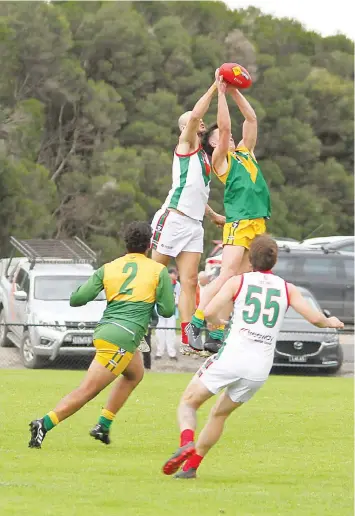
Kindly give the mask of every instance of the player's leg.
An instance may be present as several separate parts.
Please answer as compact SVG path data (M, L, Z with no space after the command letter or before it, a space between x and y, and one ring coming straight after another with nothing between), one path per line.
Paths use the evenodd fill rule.
M188 459L183 468L176 476L178 478L196 478L196 471L207 453L219 440L223 432L226 420L234 410L251 399L254 395L263 385L265 381L253 381L240 378L231 383L217 401L214 407L211 409L208 420L201 432L197 441L194 454Z
M181 325L182 353L186 353L189 354L188 347L188 340L186 332L186 327L190 322L196 307L196 292L198 280L198 267L200 262L201 254L202 253L196 252L183 251L177 256L176 261L179 273L179 278L181 286L181 291L179 301L179 310L181 321Z
M163 466L163 474L170 475L175 473L184 462L195 452L194 439L197 423L197 411L203 403L209 399L213 395L199 379L196 374L182 396L178 409L178 420L180 431L180 445L176 452L167 460Z
M199 348L201 345L201 329L204 324L204 309L228 279L233 276L250 270L250 266L248 256L248 251L251 242L255 235L255 226L253 221L246 220L233 223L229 223L225 224L223 232L223 245L222 262L220 274L216 279L206 286L201 297L199 306L192 319L192 323L188 329L189 342L190 346ZM205 349L212 353L217 352L223 338L224 326L222 325L211 332L205 344Z
M214 446L220 438L223 432L225 421L234 410L242 404L241 402L234 403L224 391L219 398L213 408L211 409L208 420L201 432L196 443L195 452L186 462L181 472L176 475L176 478L195 478L197 470L207 452Z
M167 267L169 264L171 257L167 255L162 254L153 249L152 248L152 252L151 256L153 260Z
M115 374L106 368L100 363L95 358L92 362L83 381L78 388L73 391L63 398L52 411L48 412L43 418L32 421L30 425L31 438L29 443L29 447L40 448L46 433L56 426L60 422L72 415L85 405L89 401L94 398L97 394L116 378Z
M96 439L100 440L106 444L110 443L109 433L111 425L115 416L125 403L130 395L142 380L144 376L144 368L142 356L140 352L136 351L129 363L122 372L121 376L115 381L111 390L107 403L101 413L101 415L97 424L89 434Z
M164 355L166 340L166 319L160 316L159 315L157 326L155 333L156 337L156 354L155 359L159 359Z
M187 330L189 343L191 347L199 349L201 346L201 330L204 325L204 310L208 304L219 291L227 280L238 273L247 261L246 250L244 247L240 246L225 245L223 249L221 270L219 276L206 286L202 293L199 306L192 318L191 323ZM223 336L224 327L218 327L211 336L211 337L220 341L222 340Z
M176 319L175 315L166 320L166 345L168 354L171 359L176 359L177 352L176 349L176 333L175 329L176 325Z

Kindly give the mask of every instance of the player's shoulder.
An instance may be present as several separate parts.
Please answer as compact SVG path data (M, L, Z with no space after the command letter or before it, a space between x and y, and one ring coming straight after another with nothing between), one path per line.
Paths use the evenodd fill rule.
M149 268L159 274L166 268L164 265L157 262L151 258L147 257L146 256L144 262L147 268Z

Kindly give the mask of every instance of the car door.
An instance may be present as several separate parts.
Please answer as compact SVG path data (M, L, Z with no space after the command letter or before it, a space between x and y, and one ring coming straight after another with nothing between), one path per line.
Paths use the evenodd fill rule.
M346 282L344 286L344 318L346 322L354 323L354 257L349 256L344 259L343 263L344 265Z
M340 317L343 315L344 302L343 300L342 273L336 259L341 257L338 255L322 254L318 253L313 255L311 254L304 255L303 259L300 262L300 266L299 275L302 280L298 283L312 292L323 309L327 309L334 315Z
M13 311L15 319L17 326L14 327L14 332L19 339L21 339L23 334L23 325L27 320L27 309L28 301L23 301L17 300L13 296ZM14 280L15 282L15 291L23 291L29 288L29 282L28 273L24 269L20 268ZM28 289L27 294L28 296Z
M22 339L24 329L24 325L28 323L29 300L30 281L28 272L23 270L23 275L21 279L20 290L26 292L27 296L27 301L16 301L17 318L18 322L22 326L19 326L19 334Z

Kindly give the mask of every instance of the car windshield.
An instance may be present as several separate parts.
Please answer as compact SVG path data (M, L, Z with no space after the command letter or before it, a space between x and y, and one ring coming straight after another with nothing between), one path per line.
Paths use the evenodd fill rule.
M72 293L89 279L89 276L40 276L35 279L34 290L34 298L38 300L49 301L68 301ZM100 292L95 301L106 300L104 291Z
M295 318L300 319L304 318L290 306L287 311L286 314L286 318L290 318L294 319ZM305 295L302 296L306 299L306 300L312 307L312 308L317 310L318 312L320 309L318 305L317 307L317 305L312 297Z

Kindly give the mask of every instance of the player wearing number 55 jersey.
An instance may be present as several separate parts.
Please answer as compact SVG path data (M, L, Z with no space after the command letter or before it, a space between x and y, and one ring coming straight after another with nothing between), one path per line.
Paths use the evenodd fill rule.
M263 385L268 377L272 366L276 342L282 325L285 313L290 306L312 324L319 327L342 328L344 324L335 317L327 318L308 304L297 288L272 273L271 269L276 264L278 248L276 242L267 235L255 237L250 248L250 260L254 271L230 278L206 308L205 313L207 321L213 324L219 324L229 318L232 312L232 321L229 333L218 353L209 358L199 370L185 391L178 410L178 417L181 431L180 448L163 466L163 472L168 475L176 472L186 460L184 467L175 477L179 478L195 478L197 469L208 451L221 437L226 419L238 407L249 400ZM199 437L195 447L194 436L196 425L196 411L206 400L223 389L224 391L210 412L209 418Z
M143 377L144 371L141 354L136 351L147 330L155 303L159 314L164 317L171 317L175 311L175 302L170 278L166 267L146 257L150 245L151 231L150 225L144 222L135 222L129 225L125 233L125 240L128 254L104 265L95 272L92 277L73 294L70 299L71 306L81 306L95 299L101 291L105 290L107 306L94 332L94 345L96 349L96 355L81 385L60 401L56 408L41 419L30 422L31 439L28 446L40 448L45 434L61 421L72 415L121 374L121 378L115 382L107 404L103 410L99 421L89 435L109 445L109 429L114 417Z

